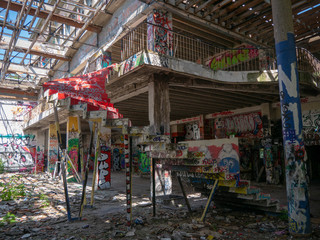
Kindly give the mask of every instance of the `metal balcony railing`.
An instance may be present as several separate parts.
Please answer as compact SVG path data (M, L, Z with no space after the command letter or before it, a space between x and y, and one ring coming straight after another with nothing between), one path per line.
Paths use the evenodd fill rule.
M258 48L248 45L242 45L233 49L228 49L215 46L215 43L206 41L197 37L175 32L165 28L164 31L170 32L170 39L171 43L169 44L172 48L169 55L170 57L182 59L204 65L214 70L237 71L252 71L275 70L277 69L275 49L268 49ZM146 22L143 22L121 39L121 60L123 61L127 59L140 51L148 49L148 27L155 26ZM305 49L297 48L298 71L307 71L317 77L320 77L320 61Z

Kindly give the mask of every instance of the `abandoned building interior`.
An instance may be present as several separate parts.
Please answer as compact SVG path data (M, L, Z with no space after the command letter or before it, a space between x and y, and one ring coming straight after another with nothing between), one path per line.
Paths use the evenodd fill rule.
M309 199L319 199L320 193L320 24L320 2L300 0L42 0L0 0L0 188L3 192L9 176L48 176L49 181L55 181L63 192L65 208L64 215L70 223L83 219L94 206L95 194L112 194L120 180L125 199L122 208L127 234L143 221L134 214L133 206L135 182L144 181L152 216L157 216L159 205L176 197L174 187L178 187L185 207L192 213L187 191L200 192L205 197L199 219L204 222L213 205L250 209L274 214L287 213L285 232L289 235L314 236L316 229L320 233L320 208L310 208ZM72 191L73 183L80 187L78 220L72 219L68 190ZM263 193L254 183L276 189L282 186L283 206L269 194ZM0 203L0 224L8 215L7 202L2 199ZM214 239L209 233L196 237L180 237L174 236L160 239ZM17 239L15 235L7 235L10 224L0 230L0 238ZM19 237L43 239L34 232L23 232ZM109 240L123 233L118 231ZM319 191L309 191L309 185ZM134 239L134 234L126 236ZM154 239L141 237L135 239Z

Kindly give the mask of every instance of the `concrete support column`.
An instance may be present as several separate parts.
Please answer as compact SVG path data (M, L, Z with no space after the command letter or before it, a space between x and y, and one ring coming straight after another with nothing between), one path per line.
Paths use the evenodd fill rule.
M58 139L56 125L54 122L51 122L49 126L48 148L48 158L47 171L52 174L54 173L56 163L58 160Z
M98 158L98 187L101 189L107 189L111 187L111 129L106 127L101 127L100 134L100 150L101 152L99 157Z
M172 56L173 54L173 44L172 21L172 14L165 10L159 9L154 9L152 13L148 16L147 21L149 23L147 28L148 42L148 50L150 50L162 54Z
M272 9L274 28L274 34L276 46L277 60L279 75L279 84L281 111L283 139L285 155L286 176L286 180L288 204L288 210L289 232L294 235L301 235L305 236L311 233L310 216L309 195L307 178L306 157L304 143L302 137L302 128L301 107L299 91L299 83L293 25L291 0L272 0Z
M73 166L68 162L67 167L68 165L68 173L73 175L74 176L77 174L79 166L78 162L79 158L79 137L80 121L79 116L70 116L68 117L67 126L67 151L70 158L72 162ZM73 178L72 177L71 181L75 181L77 179Z
M168 82L165 75L161 75L155 74L152 80L149 84L149 111L150 133L153 135L170 135L170 108L169 91L169 87Z

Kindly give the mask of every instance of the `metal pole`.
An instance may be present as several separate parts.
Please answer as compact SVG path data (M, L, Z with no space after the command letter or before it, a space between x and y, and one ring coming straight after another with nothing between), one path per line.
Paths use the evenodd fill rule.
M307 179L306 158L304 143L302 137L302 128L301 107L299 91L299 83L297 67L297 61L294 36L291 0L272 0L272 9L274 28L274 34L276 47L279 82L279 86L281 111L284 151L285 151L286 181L288 205L288 210L289 232L294 235L300 235L305 236L311 234L310 215L309 195Z

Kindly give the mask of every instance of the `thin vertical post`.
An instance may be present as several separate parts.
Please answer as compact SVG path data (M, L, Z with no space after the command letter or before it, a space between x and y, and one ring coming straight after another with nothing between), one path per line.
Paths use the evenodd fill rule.
M152 197L153 211L153 215L155 218L156 214L156 200L155 185L155 160L152 158L150 158L152 165Z
M96 143L95 150L94 168L92 182L91 200L90 203L91 207L93 207L94 200L95 186L96 188L97 174L98 162L98 158L100 154L100 130L98 130ZM99 125L98 127L100 127Z
M124 145L125 161L126 179L126 191L127 209L127 227L130 228L131 228L132 220L132 201L131 182L131 167L129 153L129 140L127 132L125 135L124 133Z
M278 70L281 113L282 123L283 141L285 156L286 178L286 182L288 205L288 210L289 232L293 235L301 235L306 236L311 234L310 215L309 195L307 179L306 157L304 144L302 136L302 128L301 107L299 91L299 81L298 76L293 23L291 0L282 0L280 1L272 0L272 9L274 28L274 33L276 49Z

